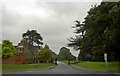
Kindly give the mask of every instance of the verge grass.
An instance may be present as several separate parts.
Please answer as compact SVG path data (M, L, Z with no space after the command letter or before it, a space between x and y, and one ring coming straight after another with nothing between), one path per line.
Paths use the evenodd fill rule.
M53 63L40 63L38 64L2 64L2 70L3 72L16 71L28 70L39 69L50 68L56 65L52 64Z
M81 63L73 64L71 65L84 68L90 69L102 71L108 70L109 71L116 71L120 70L120 66L119 68L120 64L119 62L108 62L108 69L107 67L105 63L106 62L79 62Z

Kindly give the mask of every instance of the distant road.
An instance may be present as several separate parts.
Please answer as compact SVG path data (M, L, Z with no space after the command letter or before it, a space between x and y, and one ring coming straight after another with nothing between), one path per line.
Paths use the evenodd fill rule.
M56 67L49 69L45 69L41 70L41 69L32 70L24 71L17 72L3 73L6 74L113 74L109 72L104 72L89 70L84 69L80 68L82 69L77 69L72 67L68 65L63 63L64 62L58 62L58 65ZM23 68L24 68L24 67L23 66Z

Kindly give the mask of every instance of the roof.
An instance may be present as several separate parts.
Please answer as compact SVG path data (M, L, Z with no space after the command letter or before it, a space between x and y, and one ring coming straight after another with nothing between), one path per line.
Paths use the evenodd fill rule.
M18 46L18 48L23 48L23 46Z

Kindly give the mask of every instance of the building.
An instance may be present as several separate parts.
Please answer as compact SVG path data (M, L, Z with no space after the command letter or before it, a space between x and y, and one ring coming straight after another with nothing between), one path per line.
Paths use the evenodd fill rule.
M40 49L40 46L33 46L28 44L23 41L20 41L22 42L17 44L19 45L15 47L16 49L16 56L21 56L20 60L19 57L17 61L17 62L21 61L23 63L34 63L35 61L36 55Z
M19 44L14 46L16 49L16 54L15 55L11 57L6 59L2 59L2 63L5 64L20 64L33 63L35 62L36 55L40 49L40 46L34 46L30 45L23 40L19 43L17 43Z

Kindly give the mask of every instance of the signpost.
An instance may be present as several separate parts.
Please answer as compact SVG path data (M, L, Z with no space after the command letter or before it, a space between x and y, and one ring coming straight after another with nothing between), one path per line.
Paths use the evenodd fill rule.
M104 56L105 64L107 68L108 71L108 64L107 57L107 53L104 53Z
M86 57L88 61L89 62L92 56L91 54L85 54Z

